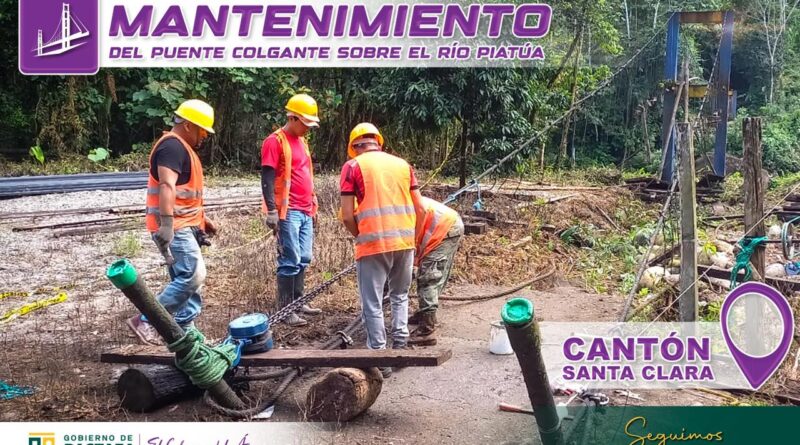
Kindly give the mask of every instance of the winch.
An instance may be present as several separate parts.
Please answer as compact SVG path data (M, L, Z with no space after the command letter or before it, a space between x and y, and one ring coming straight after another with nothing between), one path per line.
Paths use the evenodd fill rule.
M269 317L261 313L252 313L237 318L230 322L228 327L229 335L224 342L226 344L233 344L237 345L237 358L233 365L237 366L241 355L245 355L268 351L273 348L273 341L272 334L269 323Z

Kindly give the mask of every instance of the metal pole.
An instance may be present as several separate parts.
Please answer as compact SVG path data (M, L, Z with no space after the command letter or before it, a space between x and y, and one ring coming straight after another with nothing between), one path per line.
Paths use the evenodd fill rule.
M152 325L168 344L174 343L182 338L185 334L184 330L177 324L172 316L156 299L146 286L142 277L138 275L132 264L127 260L119 260L111 265L107 272L107 276L117 288L121 290L140 312L145 315ZM224 380L221 380L208 389L211 396L223 407L234 409L243 409L247 407L232 390ZM177 357L181 358L186 354L178 352Z
M529 300L522 298L514 298L506 303L501 312L510 342L519 362L532 406L541 440L544 445L563 445L564 441L560 422L541 351L541 339L538 325L533 318L533 305Z

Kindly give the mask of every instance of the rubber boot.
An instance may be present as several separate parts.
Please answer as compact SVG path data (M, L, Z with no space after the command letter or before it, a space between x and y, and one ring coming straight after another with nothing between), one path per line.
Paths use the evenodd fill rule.
M294 284L294 300L298 299L304 296L304 288L305 268L295 275ZM298 310L302 313L308 315L318 315L322 313L321 309L310 307L307 303Z
M278 303L279 309L291 304L294 299L295 283L295 276L287 276L277 275L278 295ZM285 323L289 326L294 327L306 325L307 321L299 317L296 313L293 313L285 319Z
M407 345L422 346L431 346L437 344L437 339L435 334L436 328L435 322L436 320L436 315L435 311L431 311L427 312L420 313L420 325L413 331L411 336L408 341Z

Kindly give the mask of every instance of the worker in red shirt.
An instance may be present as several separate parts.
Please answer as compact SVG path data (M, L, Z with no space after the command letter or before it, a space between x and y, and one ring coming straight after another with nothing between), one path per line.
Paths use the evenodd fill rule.
M262 208L266 216L265 223L276 234L278 247L277 268L277 309L282 308L304 295L305 271L312 259L313 233L318 201L314 192L312 159L305 137L310 128L319 127L318 107L314 99L305 94L299 94L290 98L286 106L287 120L285 125L268 136L262 144L262 166L261 181L263 197ZM302 326L308 323L295 312L284 321L290 326ZM308 315L319 315L322 310L303 305L299 312Z
M415 236L425 216L415 175L412 167L402 159L382 151L384 140L377 128L368 122L357 125L351 132L348 149L351 159L343 166L340 180L342 215L344 225L355 238L355 254L358 286L362 309L362 316L367 336L367 348L372 349L383 349L387 346L382 305L384 285L388 282L392 319L392 348L405 348L408 340L408 291L411 283L415 249ZM387 378L391 373L391 368L381 368L382 375Z

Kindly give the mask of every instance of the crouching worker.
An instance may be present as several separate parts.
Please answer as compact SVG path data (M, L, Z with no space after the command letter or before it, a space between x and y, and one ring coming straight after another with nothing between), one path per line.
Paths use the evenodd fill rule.
M193 326L193 320L200 314L202 301L199 293L206 276L206 268L200 248L200 243L205 234L214 235L217 227L205 216L203 205L203 171L200 159L196 151L209 134L213 134L214 111L211 106L201 100L188 100L180 105L175 112L174 126L155 143L151 152L146 201L146 227L166 261L171 281L156 298L185 330ZM160 344L164 342L156 331L143 316L137 315L127 320L127 324L143 344Z
M382 306L384 284L388 282L392 318L391 331L393 348L405 348L408 340L408 294L412 278L416 232L425 217L416 179L412 167L402 159L382 151L384 140L377 128L370 123L362 123L355 127L350 134L348 152L351 158L343 167L341 175L341 200L343 223L355 239L355 252L358 287L362 306L362 315L367 335L367 348L372 349L386 349L386 336ZM391 372L391 368L380 369L386 378Z
M464 233L464 224L456 211L445 205L427 197L423 197L422 202L425 212L424 221L421 232L417 233L416 244L416 255L415 264L418 268L417 275L417 289L419 301L419 310L412 318L412 324L419 324L413 332L407 344L425 346L435 345L437 341L435 334L437 321L436 315L440 296L449 278L460 240Z

